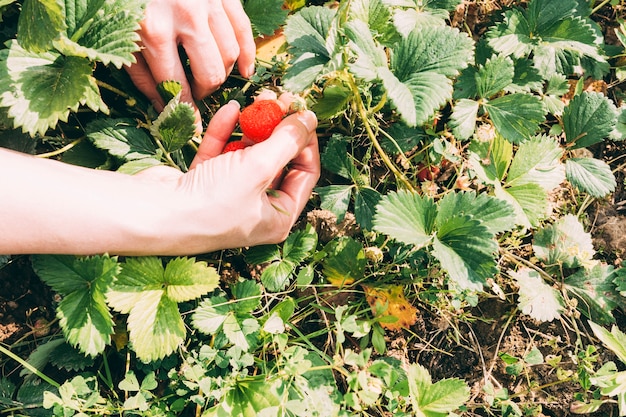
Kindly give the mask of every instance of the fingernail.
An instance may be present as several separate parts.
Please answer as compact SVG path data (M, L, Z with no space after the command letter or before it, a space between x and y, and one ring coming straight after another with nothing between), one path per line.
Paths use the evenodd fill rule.
M240 103L236 100L231 100L226 104L231 105L235 105L239 108L241 107Z
M248 77L252 77L255 73L255 66L256 65L252 64L248 67Z
M303 110L297 116L299 121L306 127L309 132L314 132L317 126L317 119L316 114L309 110Z

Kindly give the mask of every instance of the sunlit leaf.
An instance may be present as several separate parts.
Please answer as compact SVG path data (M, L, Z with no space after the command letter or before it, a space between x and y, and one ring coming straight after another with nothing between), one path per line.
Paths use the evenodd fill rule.
M106 304L105 295L120 272L120 266L116 258L111 258L107 256L99 256L79 258L71 256L37 256L33 257L33 267L41 279L49 285L63 297L57 308L57 316L60 321L60 325L68 342L86 355L95 356L103 351L106 345L110 344L110 337L113 332L113 323L112 316Z
M50 49L53 40L57 38L66 29L64 18L64 3L60 0L25 0L22 5L22 9L18 21L18 31L20 42L26 50L33 52L44 52ZM32 23L37 21L37 25Z
M607 324L616 322L611 311L619 305L619 296L615 289L613 282L613 274L614 268L610 265L599 263L589 269L580 269L565 279L564 285L570 295L578 299L577 308L584 316L599 324Z
M539 129L539 124L544 121L545 111L540 99L534 95L519 93L514 94L509 94L492 100L484 104L484 108L488 113L497 131L506 139L514 143L521 143L531 138Z
M13 118L15 127L21 127L23 131L29 133L33 136L38 133L43 135L49 128L55 127L58 121L67 121L70 111L76 111L81 103L85 102L93 88L91 80L92 75L92 65L87 59L78 57L64 57L52 52L32 53L23 49L16 41L12 41L8 50L0 56L0 66L6 66L8 79L4 81L0 87L0 106L9 108L8 113L9 117Z
M566 175L569 182L581 191L585 192L594 197L599 198L603 197L613 192L617 186L615 178L610 166L605 162L601 160L593 158L570 158L565 161Z
M495 198L484 193L478 194L474 192L458 192L456 193L448 193L440 200L438 205L437 222L439 224L444 222L448 219L458 215L469 215L473 218L479 220L481 224L487 228L493 235L512 229L515 216L513 207L505 201Z
M171 152L178 150L194 137L196 130L194 111L190 103L180 102L180 96L177 96L168 103L150 127L150 131L153 136L161 141L166 151Z
M216 288L219 282L219 276L214 268L210 267L204 262L197 262L192 258L174 258L164 268L162 259L154 257L143 257L141 258L129 258L124 265L118 279L107 293L107 301L112 308L124 314L128 314L127 324L131 344L139 359L145 362L161 359L170 354L183 342L186 332L177 303L194 299Z
M515 279L519 287L519 291L518 308L524 313L541 322L551 321L560 317L560 314L563 310L564 302L560 293L544 282L539 273L533 269L527 268L521 268L517 271L510 271L510 275Z
M563 126L567 141L573 149L587 147L599 142L608 137L616 126L617 118L617 111L614 104L607 97L600 93L592 92L584 92L573 98L563 112Z
M537 184L547 191L550 191L559 186L565 179L565 169L561 161L563 154L563 149L556 140L549 136L543 135L539 135L531 138L520 145L511 163L506 179L507 186L519 186L529 184Z
M331 284L339 287L350 284L363 278L365 270L365 266L367 262L362 244L355 240L349 237L340 237L327 244L324 250L327 254L326 258L322 261L323 273L326 278Z
M582 225L574 215L569 214L560 218L552 224L540 229L535 232L533 248L538 257L548 265L561 265L567 268L573 268L583 266L589 266L593 263L592 259L595 253L592 240L591 235L585 231Z
M374 230L386 234L395 239L403 243L414 245L419 248L427 245L432 242L434 222L436 215L436 206L433 200L415 193L410 193L406 191L397 191L383 196L377 207L377 211L373 223Z
M411 364L407 371L407 378L410 397L410 401L413 407L413 414L417 416L428 417L440 417L447 416L455 410L462 406L469 398L470 392L469 388L464 381L456 378L444 379L432 384L432 380L426 368L418 364Z
M89 123L86 127L86 133L88 138L100 149L106 150L110 154L124 160L136 160L155 156L155 146L146 132L138 128L135 121L131 119L120 119L102 118Z

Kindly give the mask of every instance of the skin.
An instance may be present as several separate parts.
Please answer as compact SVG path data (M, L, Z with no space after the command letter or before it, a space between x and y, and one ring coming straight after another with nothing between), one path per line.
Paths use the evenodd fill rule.
M241 109L235 101L218 110L209 124L199 150L187 173L163 166L151 168L133 176L107 171L89 169L0 149L0 178L10 179L3 183L4 200L0 208L0 253L11 254L57 253L78 255L104 253L124 255L189 255L222 249L280 242L285 239L308 200L320 174L320 167L315 115L309 111L298 112L285 118L268 140L240 151L220 154L235 127ZM277 166L289 168L275 186L276 194L267 194L266 190L276 179Z
M141 51L135 55L136 63L126 69L138 89L152 101L159 112L165 104L156 91L157 83L168 80L176 80L182 83L182 100L195 106L198 131L202 128L200 114L194 103L194 99L202 99L219 88L232 71L236 62L240 74L247 78L254 74L254 65L256 49L250 22L239 0L151 0L146 7L145 18L140 24ZM188 80L178 50L179 45L185 50L193 76Z

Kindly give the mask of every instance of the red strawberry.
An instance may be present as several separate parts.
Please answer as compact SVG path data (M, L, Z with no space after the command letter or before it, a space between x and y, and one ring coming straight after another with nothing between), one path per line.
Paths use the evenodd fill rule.
M418 164L418 171L417 175L419 180L422 181L428 180L431 181L438 177L440 170L438 166L432 165L427 166L422 163Z
M239 122L242 133L248 138L256 143L266 140L272 133L274 129L280 122L284 115L284 111L276 100L258 100L253 103L242 110L239 118Z
M246 147L246 145L243 141L239 140L235 140L237 141L233 141L226 144L222 152L222 154L233 151L236 151L242 149Z

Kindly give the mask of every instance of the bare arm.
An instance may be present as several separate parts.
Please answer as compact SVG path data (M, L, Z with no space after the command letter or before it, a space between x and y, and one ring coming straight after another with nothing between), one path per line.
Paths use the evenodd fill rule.
M309 111L287 117L267 141L240 151L219 155L222 146L233 130L239 113L239 106L232 102L218 111L209 126L193 169L184 174L174 169L163 167L149 169L135 176L83 168L0 149L0 174L3 197L0 206L0 254L38 253L96 254L101 253L136 255L176 255L200 253L226 248L278 242L284 239L306 203L319 176L319 156L315 131L316 117ZM279 196L268 196L265 191L279 169L289 163L290 168L277 191Z

